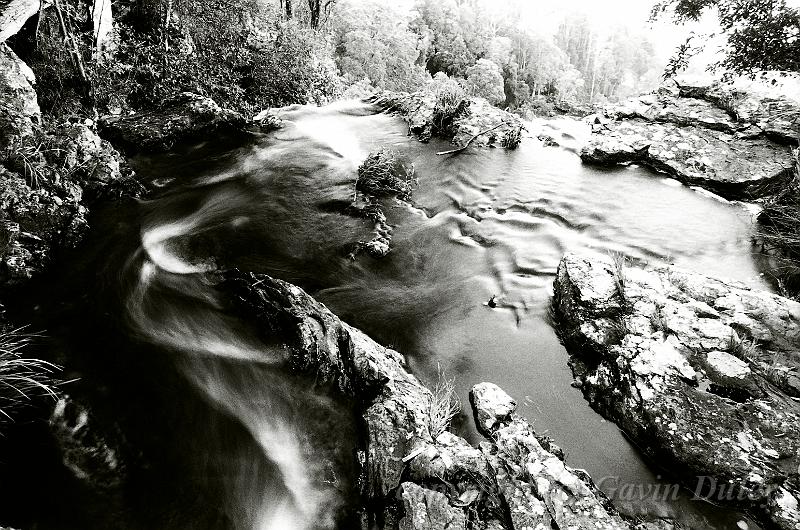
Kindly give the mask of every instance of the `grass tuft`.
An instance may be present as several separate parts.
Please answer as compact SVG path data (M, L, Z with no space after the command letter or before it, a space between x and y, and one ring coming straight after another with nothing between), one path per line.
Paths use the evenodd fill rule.
M754 339L740 338L734 331L729 338L727 347L727 351L740 359L753 364L757 363L760 359L760 352L757 341Z
M358 169L358 176L356 182L356 192L361 192L372 197L397 197L401 199L409 199L416 183L414 167L405 165L400 159L396 152L386 148L381 148L378 152L370 153Z
M469 103L465 90L454 79L435 80L433 88L435 98L435 102L433 112L433 126L435 131L445 131L449 130L453 122L467 107Z
M628 265L628 259L624 254L617 252L609 252L609 256L611 259L611 271L613 279L615 283L617 293L624 304L627 300L625 290L626 277L625 270Z
M44 360L23 357L23 351L37 335L25 333L20 329L0 332L0 419L10 420L14 411L28 404L33 398L48 396L57 399L55 390L56 382L52 375L61 368Z
M435 441L442 433L448 430L453 418L460 414L462 407L455 389L455 379L447 377L441 366L437 365L437 379L436 383L431 391L431 396L428 408L428 425L431 436Z
M520 144L522 140L522 134L523 126L519 125L521 126L509 128L503 135L501 141L501 146L508 149L516 149Z

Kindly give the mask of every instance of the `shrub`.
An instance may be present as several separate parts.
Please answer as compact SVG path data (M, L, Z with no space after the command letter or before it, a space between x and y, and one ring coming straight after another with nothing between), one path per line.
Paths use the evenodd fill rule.
M443 74L437 74L430 85L430 89L434 95L435 99L433 114L433 127L435 132L441 132L446 133L450 128L454 120L468 107L469 103L466 96L466 93L459 83Z
M56 384L51 375L60 368L43 360L22 357L22 352L30 343L35 336L23 333L20 329L0 331L0 418L10 420L14 411L26 405L34 398L45 396L56 398L54 388Z
M40 105L47 115L92 115L96 106L102 112L129 107L137 110L156 108L182 91L188 91L211 97L221 105L247 113L254 113L264 108L312 101L323 103L337 97L342 88L328 43L317 33L293 21L284 21L272 6L248 0L176 0L170 2L172 13L170 25L164 28L166 0L143 0L121 3L115 23L115 38L109 52L97 53L92 46L91 22L78 0L62 0L61 5L69 27L78 28L75 35L89 82L81 79L64 42L53 10L45 10L38 36L19 36L15 47L37 75Z
M455 389L455 379L447 377L441 367L437 365L437 380L431 392L431 396L428 405L428 412L427 417L429 430L431 437L435 440L448 429L451 423L452 419L459 415L462 408Z
M356 192L361 192L372 197L397 197L403 199L409 199L416 183L413 166L408 166L403 163L395 152L389 149L383 148L378 151L370 154L368 156L358 169L358 176L356 182Z

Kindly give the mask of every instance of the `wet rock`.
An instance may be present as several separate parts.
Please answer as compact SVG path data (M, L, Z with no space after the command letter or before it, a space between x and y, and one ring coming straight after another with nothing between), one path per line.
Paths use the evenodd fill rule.
M439 130L434 124L434 115L435 97L432 93L421 91L412 93L383 91L373 96L368 100L382 109L400 114L408 125L409 132L425 143L435 134L461 147L479 133L494 129L472 140L471 146L483 146L506 147L502 139L513 136L524 127L521 120L516 116L491 105L482 98L472 97L464 101L463 109L457 112L455 118L446 130Z
M544 147L557 147L560 145L552 136L545 134L541 134L537 135L537 140L541 141Z
M529 424L516 415L514 401L496 386L485 383L476 386L470 396L476 418L488 439L478 449L451 432L431 434L429 413L432 395L406 368L401 354L379 345L360 331L345 324L299 288L270 277L232 270L225 273L219 287L243 317L257 325L272 342L278 337L286 345L289 365L315 376L321 384L352 399L364 427L358 459L365 527L414 529L443 528L473 528L559 528L590 529L637 528L636 524L621 517L601 494L586 473L567 467L548 438L537 436Z
M577 384L594 408L619 424L644 451L675 473L690 489L717 502L726 502L751 511L776 528L794 529L798 519L786 516L800 497L797 485L800 460L800 408L795 390L787 384L785 375L800 369L800 303L733 283L667 266L649 268L625 267L622 282L617 281L620 274L607 256L568 254L561 260L555 282L554 304L560 333L572 356L570 361Z
M219 106L210 98L190 93L182 93L158 111L144 112L129 115L105 117L100 122L100 134L113 144L129 153L167 151L177 143L208 138L220 133L236 133L242 131L247 124L245 117L239 113Z
M712 98L679 97L671 90L662 90L605 109L605 115L610 121L600 119L593 129L594 134L579 154L584 162L605 165L634 162L649 166L687 184L700 186L729 199L751 199L771 195L789 182L793 163L791 149L781 142L776 142L752 119L732 116L730 111L714 102ZM698 93L682 91L684 95Z
M34 75L30 68L3 42L0 46L0 145L3 149L16 138L32 134L34 126L40 123L41 117L38 102L34 88L35 80Z
M59 399L50 418L51 431L60 451L63 464L76 479L94 489L105 490L119 486L125 473L124 465L120 459L118 449L114 448L109 440L102 436L94 424L91 412L85 406L67 396Z

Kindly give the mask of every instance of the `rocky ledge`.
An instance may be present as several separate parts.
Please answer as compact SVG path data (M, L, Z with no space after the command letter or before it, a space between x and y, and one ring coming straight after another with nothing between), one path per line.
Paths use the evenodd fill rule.
M800 130L800 102L787 98L773 97L717 83L710 85L678 85L664 86L656 92L629 100L619 105L609 106L594 120L592 137L579 153L584 162L605 165L634 162L649 166L686 184L699 186L730 199L752 199L771 195L790 180L792 164L791 145L796 145Z
M584 471L570 469L564 462L561 450L548 438L538 436L527 422L515 414L516 403L497 386L485 382L473 387L470 397L477 426L486 439L477 449L450 431L432 432L431 407L432 393L406 370L401 354L379 345L360 331L340 321L328 309L295 286L272 278L233 270L227 273L220 287L245 319L255 323L273 342L277 335L287 346L292 366L297 370L316 375L316 381L356 402L356 413L363 427L358 456L363 507L362 524L363 528L438 529L478 528L489 529L633 529L674 528L663 520L655 523L630 522L619 515Z
M115 116L104 117L100 122L100 133L115 145L129 154L144 152L166 152L180 142L206 139L220 133L241 133L250 123L241 113L221 107L210 98L196 94L185 92L164 104L158 111L141 112Z
M800 353L800 303L765 292L758 292L736 282L719 280L669 266L646 268L628 266L600 255L583 256L570 254L561 259L555 282L554 308L561 337L569 349L575 381L593 407L624 429L640 448L694 491L714 502L728 503L750 511L770 527L795 530L800 527L800 479L797 468L800 463Z
M409 132L425 143L435 136L445 139L459 146L463 146L472 140L471 145L497 147L516 148L521 138L521 132L524 127L519 117L495 107L482 98L473 97L462 100L454 116L447 118L448 123L438 124L435 118L436 97L432 92L420 91L412 93L383 91L371 97L368 101L387 111L398 113L407 122Z

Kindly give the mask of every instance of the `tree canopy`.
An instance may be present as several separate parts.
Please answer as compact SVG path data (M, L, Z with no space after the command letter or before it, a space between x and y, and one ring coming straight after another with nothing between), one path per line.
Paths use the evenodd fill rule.
M723 58L713 66L734 74L754 75L761 71L773 70L800 72L800 9L788 6L784 0L666 0L656 4L653 9L651 19L656 18L667 12L672 12L676 22L696 21L708 11L715 9L721 30L726 39ZM677 51L676 55L670 62L664 76L672 76L686 66L688 56L696 51L688 40Z

